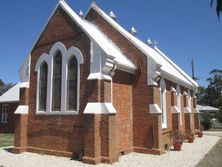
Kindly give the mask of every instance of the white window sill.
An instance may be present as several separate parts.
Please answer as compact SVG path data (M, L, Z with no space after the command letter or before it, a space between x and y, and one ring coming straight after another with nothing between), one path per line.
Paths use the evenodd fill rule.
M77 111L65 111L67 112L53 111L49 112L43 111L38 111L37 110L36 115L77 115L80 113Z
M0 122L3 124L8 124L8 122Z
M166 124L162 124L162 129L166 129L167 128Z

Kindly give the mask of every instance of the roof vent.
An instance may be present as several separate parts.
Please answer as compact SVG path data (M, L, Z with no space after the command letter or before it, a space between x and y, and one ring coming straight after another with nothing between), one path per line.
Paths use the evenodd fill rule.
M114 20L116 20L116 16L113 11L110 11L109 16Z
M130 33L135 36L137 35L137 31L134 26L130 29Z
M147 45L152 46L153 44L153 42L148 38L146 42Z
M80 10L79 13L79 17L84 18L84 14L82 10Z

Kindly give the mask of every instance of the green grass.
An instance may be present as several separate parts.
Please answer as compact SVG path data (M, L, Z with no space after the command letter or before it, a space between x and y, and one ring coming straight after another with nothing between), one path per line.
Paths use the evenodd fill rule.
M10 133L0 133L0 147L2 147L13 146L14 144L14 134Z

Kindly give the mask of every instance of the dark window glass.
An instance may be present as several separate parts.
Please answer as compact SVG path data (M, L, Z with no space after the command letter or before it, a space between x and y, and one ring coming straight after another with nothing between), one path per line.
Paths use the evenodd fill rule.
M58 52L54 58L53 63L53 77L52 94L52 111L60 111L61 109L61 84L62 68L62 56L61 52Z
M74 57L73 57L69 60L68 65L68 72L67 89L67 110L76 111L77 109L77 71L78 73L77 59Z
M43 62L40 68L39 89L39 110L42 111L46 111L46 107L47 91L47 81L48 71L48 67L46 63L47 62Z

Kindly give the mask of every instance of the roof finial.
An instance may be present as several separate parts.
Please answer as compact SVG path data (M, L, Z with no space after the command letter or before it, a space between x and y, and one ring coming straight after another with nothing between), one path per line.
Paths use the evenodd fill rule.
M82 10L82 8L79 12L79 14L80 18L84 18L84 14Z
M92 4L96 4L96 1L98 0L93 0Z
M147 45L152 46L153 44L153 43L150 39L149 37L146 42Z
M135 36L136 34L137 36L137 31L134 26L130 29L130 33Z
M156 40L154 40L154 45L153 43L154 47L156 47L157 49L158 41Z
M110 11L109 16L114 20L116 20L116 16L113 11Z

